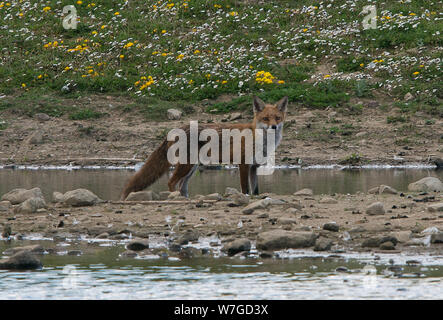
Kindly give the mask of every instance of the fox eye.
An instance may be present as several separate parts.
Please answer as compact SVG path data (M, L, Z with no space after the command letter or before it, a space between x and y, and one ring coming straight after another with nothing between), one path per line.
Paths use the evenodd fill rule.
M281 119L281 117L276 117L276 121L280 121Z
M269 117L265 117L264 116L263 121L269 121Z

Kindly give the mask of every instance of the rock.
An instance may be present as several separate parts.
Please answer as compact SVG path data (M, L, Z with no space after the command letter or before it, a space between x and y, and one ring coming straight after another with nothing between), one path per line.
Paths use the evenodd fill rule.
M69 250L67 253L67 255L72 256L79 256L83 254L81 250Z
M385 210L383 206L383 203L379 202L374 202L376 203L373 203L366 208L366 214L371 215L381 215L385 214Z
M379 187L375 187L368 190L368 193L371 194L375 194L379 193L379 191L380 187L378 186Z
M255 210L259 209L263 209L267 208L270 204L271 202L269 198L268 198L257 201L256 201L250 204L241 211L245 214L252 214Z
M195 248L191 247L184 247L186 248L182 248L178 255L180 259L188 259L197 258L202 256L202 250L200 249Z
M313 194L313 193L312 189L306 188L301 190L300 190L294 193L293 195L296 196L312 196Z
M182 116L182 111L175 109L168 109L167 112L167 116L169 120L180 120Z
M33 133L28 140L28 143L34 145L43 144L44 140L44 136L42 131L37 131Z
M409 92L405 94L404 99L406 101L410 101L414 99L414 96Z
M230 196L236 194L240 194L240 192L235 188L230 187L226 187L224 194L225 198L226 196Z
M14 189L7 193L2 196L1 200L4 201L8 201L12 204L14 205L19 204L31 198L44 198L40 188L34 188L29 190L23 189Z
M25 251L28 252L38 254L43 254L44 252L44 248L40 245L28 245L30 246L16 247L10 248L4 251L3 254L6 255L13 255L19 252Z
M170 192L170 194L169 194L167 199L171 200L172 199L176 199L181 197L181 195L180 191L173 191L175 192Z
M231 113L229 119L231 121L237 120L242 118L242 114L238 112L233 112L235 113Z
M277 220L279 224L284 225L288 225L297 224L296 219L287 217L280 217L282 218L278 218L278 220Z
M359 138L367 135L367 132L366 131L362 131L357 133L356 132L355 137Z
M31 252L25 251L20 251L9 258L0 260L0 269L19 270L29 270L42 268L42 264L39 259L36 258Z
M338 202L338 201L330 197L324 197L326 198L322 198L319 202L319 203L324 204L337 204Z
M443 232L439 232L439 233L432 234L431 237L431 243L443 243Z
M436 191L443 192L443 184L438 178L432 177L426 177L408 185L408 190L412 191L421 192L425 192Z
M433 162L437 167L437 169L442 169L443 167L443 159L441 158L437 158L433 160Z
M78 189L70 191L69 191L64 194L62 202L67 205L70 205L75 207L86 206L91 206L98 203L102 201L102 200L98 198L95 194L90 191L86 189Z
M11 207L11 202L7 201L1 201L0 204L0 212L8 212Z
M218 193L211 193L213 194L209 194L204 197L205 200L214 200L218 201L222 200L222 196Z
M310 232L296 231L287 231L278 229L265 232L258 234L257 239L257 248L261 250L276 250L290 248L302 248L314 246L317 237L314 233Z
M34 116L35 120L36 118L37 120L42 122L47 121L51 119L50 116L44 113L36 113Z
M367 107L370 108L376 108L380 105L378 101L374 100L375 101L370 101L367 103Z
M4 225L1 236L4 238L9 238L11 236L12 232L11 226L9 225Z
M135 240L126 245L126 249L134 251L141 251L145 249L149 249L149 242L144 240Z
M198 232L191 230L189 230L177 239L177 243L181 245L185 245L193 241L198 241L199 237L199 236Z
M63 201L63 197L64 195L62 193L58 192L53 192L52 198L52 202L55 203L59 203Z
M339 230L339 225L338 225L334 222L330 223L326 223L323 225L323 229L326 230L334 232L338 232Z
M380 185L379 190L379 194L396 194L399 192L393 188L389 186L385 185Z
M160 200L164 200L168 199L168 198L171 193L170 191L163 191L159 192L159 194Z
M404 243L408 242L411 238L412 232L410 231L397 231L399 232L394 232L393 235L400 243Z
M443 202L439 203L437 203L435 204L429 205L427 209L428 209L429 212L443 212ZM0 206L1 208L1 203L0 202ZM1 212L1 209L0 210Z
M96 237L99 239L105 239L109 238L110 234L108 232L104 232L100 234Z
M381 244L380 245L380 249L383 250L395 250L395 246L392 242L388 241L386 242L385 242Z
M238 239L225 245L222 249L222 251L226 252L229 256L232 256L240 252L247 251L249 252L251 248L251 243L249 239L244 238L242 239Z
M140 191L138 192L131 192L125 200L128 201L148 201L157 200L161 197L152 191Z
M391 236L385 236L383 237L372 237L367 239L363 241L362 246L363 247L370 247L374 248L378 247L382 244L386 242L391 242L394 246L397 245L398 241L395 237Z
M232 194L231 198L233 201L234 202L230 203L230 206L241 206L249 204L250 198L246 195L242 193Z
M127 251L122 252L119 256L123 258L133 258L137 257L137 253L133 251L129 250L125 250Z
M22 203L18 206L14 208L14 213L33 213L37 212L38 209L46 208L46 204L44 200L45 199L34 197L36 198L32 198L28 199Z
M327 251L331 249L333 243L331 240L324 237L319 237L315 242L314 252L315 251Z

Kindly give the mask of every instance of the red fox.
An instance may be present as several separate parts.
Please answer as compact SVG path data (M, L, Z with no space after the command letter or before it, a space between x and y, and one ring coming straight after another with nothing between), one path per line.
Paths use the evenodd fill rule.
M275 104L265 104L259 97L253 96L253 105L254 117L252 123L240 124L206 124L197 130L209 129L213 129L220 133L225 129L237 129L241 130L248 129L252 130L261 129L266 130L271 129L275 129L275 149L280 143L282 138L283 124L286 114L288 102L288 97L284 97ZM121 198L123 200L132 192L143 190L158 180L161 176L167 172L171 164L168 160L168 148L176 142L165 139L159 147L153 152L140 170L129 179L122 193ZM255 162L249 164L245 159L246 140L242 136L241 145L241 160L239 164L241 189L246 195L251 189L254 195L259 193L258 186L257 169L260 165ZM185 163L177 163L173 174L168 183L169 191L175 191L177 183L182 196L188 197L188 184L189 180L198 167L198 163L196 164L188 161ZM230 147L230 160L232 164L234 150L234 146L231 142ZM189 139L189 125L182 128L186 133ZM204 145L200 140L198 143L198 151ZM190 147L188 138L187 143L188 150ZM221 133L217 136L221 137ZM262 149L266 149L265 145Z

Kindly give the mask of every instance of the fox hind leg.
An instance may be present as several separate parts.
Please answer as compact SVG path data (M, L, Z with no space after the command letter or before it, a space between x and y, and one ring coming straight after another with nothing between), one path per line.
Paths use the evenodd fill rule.
M258 195L259 193L258 183L257 170L258 166L256 165L251 165L250 168L249 177L250 187L253 195Z
M247 194L249 193L249 176L250 166L245 164L241 164L239 165L240 175L240 181L241 185L242 193Z
M179 189L182 196L189 197L188 184L190 179L199 166L196 163L191 169L179 182Z
M169 191L173 192L174 190L175 192L177 183L179 183L179 185L180 189L183 187L183 183L180 183L182 179L186 177L192 170L194 166L194 164L177 164L177 165L172 176L169 180L168 183ZM189 179L192 174L192 172L188 178L189 181ZM186 184L186 190L187 188L187 182ZM181 194L183 195L181 189Z

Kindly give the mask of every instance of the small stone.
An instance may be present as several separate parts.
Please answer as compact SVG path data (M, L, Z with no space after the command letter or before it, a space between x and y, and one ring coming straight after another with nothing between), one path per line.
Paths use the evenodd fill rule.
M122 252L119 256L123 258L133 258L137 257L137 253L133 251L129 250L125 250L127 251Z
M95 194L90 191L86 189L78 189L66 192L63 196L63 203L67 205L70 205L75 207L86 206L91 206L98 203L102 201L102 200L98 198Z
M385 210L383 206L383 203L379 202L374 202L376 203L373 203L366 208L366 214L371 215L381 215L385 214Z
M326 223L323 225L323 229L326 230L334 232L338 232L339 230L339 225L338 225L334 222L330 223Z
M42 122L47 121L51 119L50 116L44 113L36 113L34 116L35 120L36 118L37 120Z
M270 204L271 203L270 199L266 198L258 201L256 201L250 204L242 210L242 213L247 214L252 214L255 210L259 209L263 209L267 208Z
M147 201L158 200L160 197L155 192L151 191L140 191L138 192L131 192L125 200L128 201Z
M176 199L181 197L181 195L180 191L173 191L175 192L171 192L168 196L168 200L169 199L171 200Z
M431 243L443 243L443 232L438 232L440 233L432 234L431 237Z
M370 108L376 108L380 105L378 101L374 100L373 101L369 101L367 104L367 107Z
M78 256L82 255L82 251L80 250L69 250L67 253L67 255L72 256Z
M4 251L3 254L6 255L13 255L19 252L23 252L24 251L37 254L43 254L44 252L44 248L40 245L30 245L28 246L16 247L10 248Z
M314 233L310 232L294 231L289 231L278 229L265 232L258 234L257 239L257 248L261 250L276 250L290 248L304 248L314 246L317 237Z
M324 197L326 198L322 198L319 202L319 203L324 204L337 204L338 202L337 200L330 197Z
M180 245L185 245L193 241L198 241L199 237L199 236L198 232L192 230L188 230L188 231L178 238L177 241Z
M232 121L237 120L242 118L242 114L238 112L233 112L235 113L230 114L229 120Z
M31 144L36 145L45 143L44 142L44 136L42 131L37 131L33 133L28 140L28 143Z
M379 194L397 194L398 192L398 191L391 187L386 185L380 185L379 190Z
M414 99L414 96L409 92L405 94L404 99L406 101L410 101Z
M11 202L7 201L1 201L0 204L0 212L8 212L11 207Z
M230 196L236 194L240 194L240 192L235 188L230 187L226 187L224 194L226 196Z
M182 111L175 109L168 109L167 112L167 116L169 120L180 120L182 116Z
M53 192L52 198L52 202L55 203L59 203L63 201L63 197L64 195L62 193L58 192Z
M296 196L312 196L313 194L313 193L312 189L306 188L301 190L300 190L294 193L293 195Z
M2 196L1 199L3 201L8 201L12 204L14 205L19 204L31 198L44 198L40 188L35 188L28 190L18 188L20 189L14 189L7 193Z
M284 225L288 225L297 224L296 219L292 218L284 217L280 218L277 219L279 220L277 220L279 224Z
M438 178L434 177L426 177L408 185L408 190L418 192L427 192L434 191L443 192L443 184Z
M218 201L222 200L222 196L218 193L211 193L213 194L209 194L204 197L205 200L214 200Z

